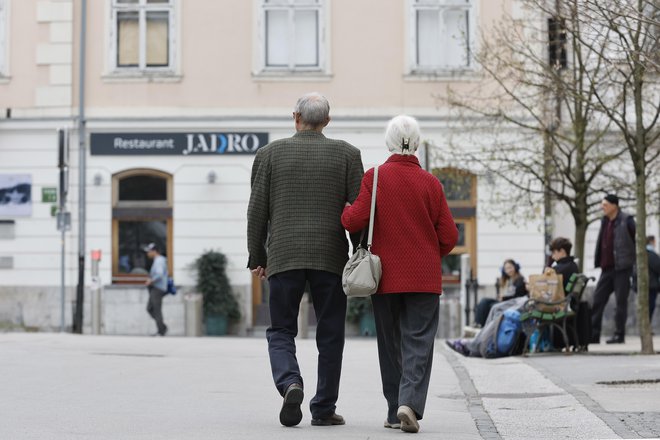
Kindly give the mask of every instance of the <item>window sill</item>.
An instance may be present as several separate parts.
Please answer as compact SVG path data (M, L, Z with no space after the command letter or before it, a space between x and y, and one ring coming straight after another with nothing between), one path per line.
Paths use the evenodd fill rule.
M105 290L125 290L142 289L146 289L146 286L144 282L140 283L134 282L132 283L124 281L126 282L118 282L120 283L115 282L112 284L106 284L103 286ZM145 275L144 280L146 281L147 277Z
M169 71L114 71L101 76L102 80L107 83L126 82L146 83L157 82L167 83L172 82L180 82L182 79L182 75Z
M404 76L404 81L409 82L449 82L453 81L470 82L479 81L483 79L483 75L475 70L469 69L462 69L460 70L425 70L413 71L405 75Z
M332 81L333 75L329 73L321 71L299 71L293 70L275 71L265 70L257 73L253 73L252 76L253 81L260 82L294 82L303 81L316 82L320 81L327 82Z
M4 75L0 73L0 84L6 84L10 83L11 79L11 76L4 76Z

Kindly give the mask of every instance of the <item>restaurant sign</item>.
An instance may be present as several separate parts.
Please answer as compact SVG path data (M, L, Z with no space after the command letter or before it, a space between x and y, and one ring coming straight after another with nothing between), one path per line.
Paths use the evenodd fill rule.
M187 133L92 133L90 139L91 155L216 155L255 154L258 149L266 145L269 139L268 133L227 132L223 133Z

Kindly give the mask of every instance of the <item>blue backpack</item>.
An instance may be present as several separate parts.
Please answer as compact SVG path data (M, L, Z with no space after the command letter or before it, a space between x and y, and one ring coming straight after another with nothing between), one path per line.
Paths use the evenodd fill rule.
M522 330L522 326L520 318L520 312L514 309L507 309L503 314L498 329L495 343L498 356L507 356L512 354L518 344L518 340Z
M177 293L177 289L175 285L174 284L173 278L169 277L168 280L167 284L167 288L166 293L169 294L174 295Z

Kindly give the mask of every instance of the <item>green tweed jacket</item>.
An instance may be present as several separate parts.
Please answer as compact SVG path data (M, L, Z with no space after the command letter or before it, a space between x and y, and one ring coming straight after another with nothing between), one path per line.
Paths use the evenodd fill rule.
M341 275L348 256L348 242L345 231L341 223L341 215L346 201L353 202L358 195L364 170L359 149L344 141L329 139L317 131L302 131L289 138L273 141L258 151L253 164L251 179L251 193L248 210L248 228L247 232L249 257L248 266L251 270L259 266L266 268L268 276L292 269L310 269L323 270Z

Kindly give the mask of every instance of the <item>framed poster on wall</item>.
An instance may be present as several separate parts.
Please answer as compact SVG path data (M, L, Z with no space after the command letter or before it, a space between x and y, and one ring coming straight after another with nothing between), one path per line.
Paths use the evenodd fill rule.
M32 177L28 174L0 174L0 217L20 217L31 216L32 212Z

